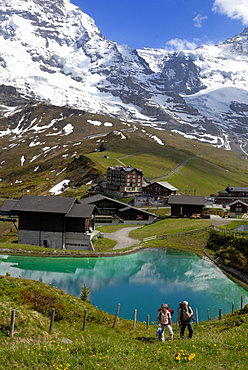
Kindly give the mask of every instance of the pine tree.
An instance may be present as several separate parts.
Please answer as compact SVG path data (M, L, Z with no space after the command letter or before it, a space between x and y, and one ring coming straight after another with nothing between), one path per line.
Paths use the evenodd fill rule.
M90 292L90 288L88 287L84 284L82 288L81 295L80 294L80 299L89 303L93 301L89 300Z

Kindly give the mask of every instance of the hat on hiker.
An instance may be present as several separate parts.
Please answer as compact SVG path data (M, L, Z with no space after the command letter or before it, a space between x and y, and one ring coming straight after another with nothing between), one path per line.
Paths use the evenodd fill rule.
M169 305L167 304L163 304L162 303L161 308L165 308L168 309Z

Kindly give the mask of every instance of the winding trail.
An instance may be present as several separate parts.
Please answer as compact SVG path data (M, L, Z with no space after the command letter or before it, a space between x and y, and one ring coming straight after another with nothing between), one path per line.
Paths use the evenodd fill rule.
M190 161L193 159L199 159L199 157L195 156L194 157L190 157L188 158L180 164L177 166L176 166L174 170L173 170L168 174L158 178L153 179L153 181L156 181L161 180L165 178L169 177L175 173L177 173L180 169L180 168L184 166Z
M190 157L185 160L180 164L175 167L174 170L173 170L169 173L160 177L156 178L151 181L155 182L153 181L158 181L169 177L175 173L177 173L180 169L180 168L184 166L190 161L193 159L199 159L199 157L197 156L192 156L194 157ZM147 152L134 152L136 153L129 154L119 158L115 158L121 165L125 166L125 164L120 160L123 159L128 158L128 157L136 155L142 153L149 153Z
M126 227L114 232L110 233L104 233L104 237L117 241L117 243L113 249L114 250L118 249L122 249L130 247L136 244L140 244L140 240L129 237L129 233L133 230L141 227L143 226L136 226L134 227Z

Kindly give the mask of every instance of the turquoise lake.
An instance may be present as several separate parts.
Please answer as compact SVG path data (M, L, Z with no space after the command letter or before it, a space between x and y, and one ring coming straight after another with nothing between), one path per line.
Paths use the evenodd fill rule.
M111 257L78 258L58 257L29 257L0 255L0 275L5 275L7 271L13 277L19 277L41 281L49 285L56 287L77 297L80 296L82 287L85 283L90 289L92 303L96 306L111 314L115 314L118 303L120 303L120 316L126 319L133 320L134 310L137 309L138 321L145 321L149 314L152 322L156 320L157 310L162 303L167 303L176 311L181 300L188 300L193 310L198 309L200 321L207 320L207 310L209 309L211 318L218 317L219 309L224 313L230 312L234 302L234 309L240 308L241 296L244 305L248 303L248 292L230 279L219 269L207 259L203 259L194 254L167 249L150 249L123 256ZM172 321L175 321L175 313Z

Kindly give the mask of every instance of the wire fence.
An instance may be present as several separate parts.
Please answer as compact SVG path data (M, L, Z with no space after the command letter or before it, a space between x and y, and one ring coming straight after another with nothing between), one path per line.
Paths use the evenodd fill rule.
M150 236L145 238L143 238L142 242L147 242L151 240L158 239L163 239L170 238L187 235L192 235L205 231L215 230L225 234L228 234L237 237L243 237L248 238L248 232L242 231L235 231L223 229L217 226L211 225L210 226L203 228L196 229L177 233L170 235L166 235L168 234Z
M13 339L15 332L14 327L15 329L16 308L11 310L11 315L9 329L9 337ZM52 307L52 309L48 331L50 335L54 330L55 318L56 309ZM206 310L206 321L210 321L217 318L220 320L222 317L222 309L220 308L218 312L218 316L212 317L211 319L210 309ZM113 330L117 326L121 305L122 304L118 303L112 326ZM84 315L83 320L82 331L86 331L88 312L88 310L84 310ZM133 323L133 329L136 329L137 325L138 310L134 308ZM199 311L197 307L195 310L195 318L191 319L197 324L199 324ZM149 328L151 324L150 320L150 316L148 313L146 319L145 325L146 323L146 329L150 329ZM240 308L243 309L243 295L240 298ZM231 308L231 314L234 315L234 303L232 303ZM176 319L176 330L178 330L178 322Z

